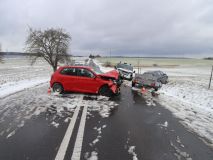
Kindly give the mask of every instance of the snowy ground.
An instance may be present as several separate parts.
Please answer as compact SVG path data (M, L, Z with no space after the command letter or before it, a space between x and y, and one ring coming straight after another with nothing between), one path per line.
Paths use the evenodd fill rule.
M26 126L28 120L35 118L44 114L47 121L50 122L50 125L57 128L61 125L60 122L64 122L66 123L72 120L72 115L80 100L83 106L88 106L87 119L92 119L94 115L93 112L97 113L103 118L109 117L111 110L117 106L115 102L106 97L93 95L75 94L67 94L61 95L47 94L47 90L49 86L48 82L52 73L52 69L45 62L40 60L33 66L31 66L26 58L20 57L22 58L8 58L4 64L0 64L0 100L1 104L0 109L0 121L1 127L0 136L4 137L10 140L10 137L16 135L18 130ZM144 97L148 106L157 106L155 101L159 102L174 113L189 130L195 132L200 136L205 138L205 142L209 144L213 143L213 90L207 90L210 68L204 66L200 67L194 67L184 66L186 67L170 68L159 68L168 74L170 80L168 84L161 88L159 97L155 99L148 97ZM97 122L97 126L93 128L97 133L97 137L89 143L91 146L95 146L102 141L102 132L110 126L106 125L99 126ZM137 160L138 155L136 152L137 146L133 144L129 144L127 138L127 144L126 148L128 152L134 160ZM93 152L84 154L85 159L98 159L98 155L99 153L94 150ZM98 65L103 72L109 71L114 68L104 68L97 60L93 61ZM79 63L83 63L86 58L75 58ZM167 128L170 124L166 121L167 122L158 125ZM145 68L141 71L154 70L157 68ZM130 83L126 81L123 85L130 85Z
M173 112L174 115L180 118L182 124L187 127L191 131L197 133L209 145L213 146L213 86L213 82L210 90L207 89L211 70L211 66L206 66L204 65L200 66L192 65L194 66L187 65L183 66L168 68L146 67L141 70L142 72L156 70L161 70L168 74L169 78L169 83L163 86L159 91L160 95L155 100L162 104L166 108ZM101 66L100 68L105 71L112 69L113 68L108 68ZM131 85L128 81L124 84L131 86ZM96 60L96 64L103 65ZM137 72L137 69L134 70Z
M31 66L29 61L26 57L20 56L22 57L9 57L4 59L4 64L0 63L0 98L4 97L17 92L23 90L27 88L33 87L39 84L46 83L49 81L52 71L48 64L45 62L41 60L37 61L35 65Z
M160 91L159 102L173 112L177 117L181 119L182 124L183 124L192 131L195 132L205 139L206 142L213 146L213 124L213 108L213 84L212 89L208 90L208 84L210 76L210 68L205 67L195 68L181 68L165 69L165 71L169 76L170 80L168 84L164 85Z

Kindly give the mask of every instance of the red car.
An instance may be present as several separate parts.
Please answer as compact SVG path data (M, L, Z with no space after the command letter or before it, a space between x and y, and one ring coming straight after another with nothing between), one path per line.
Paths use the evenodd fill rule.
M53 90L54 92L61 93L65 91L70 91L88 93L93 93L107 96L111 96L113 94L118 94L120 89L119 88L119 87L121 83L119 83L119 75L118 71L114 70L111 71L103 74L99 74L94 71L91 67L81 66L63 66L65 67L60 67L51 77L50 86Z

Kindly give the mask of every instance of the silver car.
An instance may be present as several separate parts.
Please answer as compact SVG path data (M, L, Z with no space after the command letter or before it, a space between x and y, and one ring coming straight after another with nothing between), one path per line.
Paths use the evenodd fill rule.
M120 63L122 62L118 63L115 67L115 69L117 69L119 71L120 75L123 79L130 80L131 81L133 77L133 75L135 72L133 70L133 66L129 64L125 63Z

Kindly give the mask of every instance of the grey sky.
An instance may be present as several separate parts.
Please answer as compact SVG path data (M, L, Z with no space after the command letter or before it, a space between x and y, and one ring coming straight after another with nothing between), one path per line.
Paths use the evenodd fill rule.
M71 50L72 54L87 55L92 52L104 55L108 55L111 47L112 55L145 56L191 56L196 57L213 56L213 0L121 0L34 0L0 0L0 42L4 51L23 51L24 44L27 34L28 26L44 29L54 27L58 27L63 28L72 35Z

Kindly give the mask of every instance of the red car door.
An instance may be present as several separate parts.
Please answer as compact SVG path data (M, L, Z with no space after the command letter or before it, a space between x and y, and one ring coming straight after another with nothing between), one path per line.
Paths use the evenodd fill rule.
M76 68L66 67L68 68L65 68L60 72L61 76L61 81L65 91L76 91L78 90L77 86L78 80L77 72Z
M78 68L78 73L77 71L78 77L78 82L77 86L79 90L79 91L84 92L93 93L97 93L98 90L101 85L101 83L95 78L95 74L89 70L84 68Z

